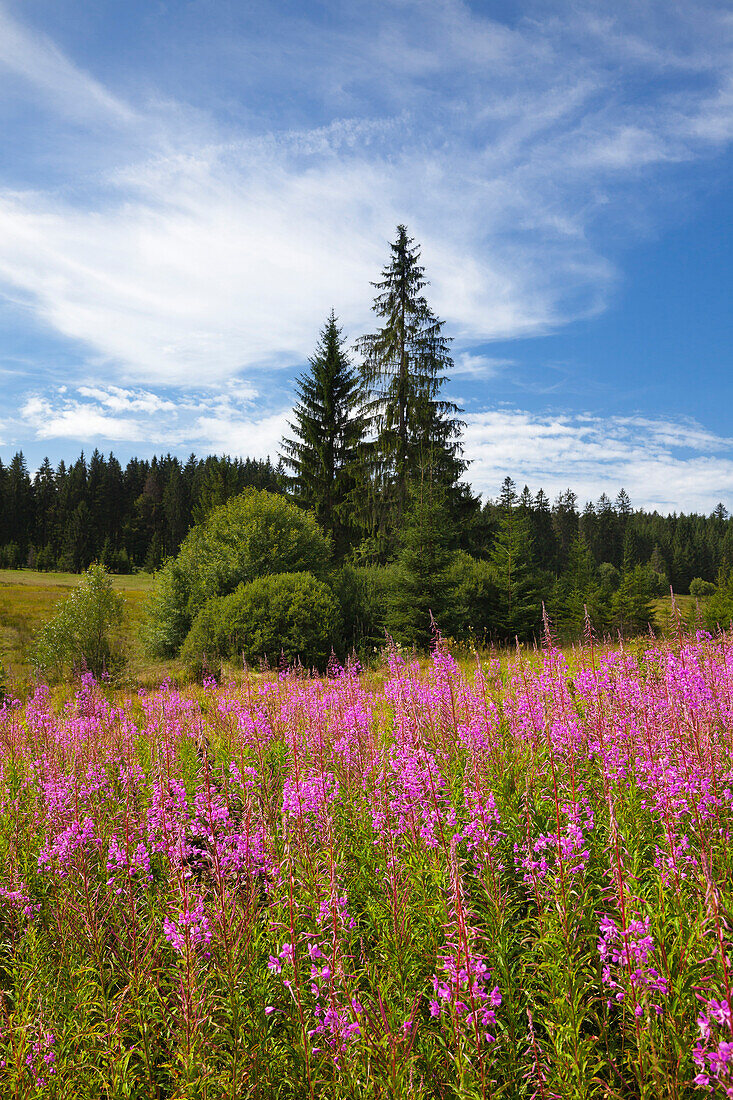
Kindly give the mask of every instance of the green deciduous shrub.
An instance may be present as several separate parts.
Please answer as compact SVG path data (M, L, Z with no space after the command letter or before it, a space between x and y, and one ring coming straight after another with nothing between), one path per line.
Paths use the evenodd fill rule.
M711 596L716 592L716 585L712 582L707 581L696 576L690 583L689 589L690 595L696 598L703 598Z
M93 564L87 570L71 595L57 606L56 614L41 629L36 637L32 657L33 662L39 673L60 675L69 670L75 673L90 671L97 679L106 673L112 675L120 671L124 663L124 653L111 637L111 629L121 622L124 604L123 596L113 589L110 576L102 565Z
M142 638L144 646L148 653L154 656L166 658L174 657L178 652L191 625L191 614L188 608L189 585L186 570L181 565L178 559L171 559L156 575L155 586L150 598L142 627Z
M248 490L213 510L203 523L193 528L186 537L177 558L166 564L158 574L156 587L149 605L143 636L148 651L155 656L171 656L177 653L196 616L211 598L230 594L240 585L268 575L306 571L316 576L324 576L331 558L331 543L313 517L282 496L265 491Z
M338 643L341 621L337 600L329 587L309 572L293 572L260 577L225 596L213 598L200 610L186 638L181 655L189 666L198 668L205 660L210 663L222 658L242 658L250 664L263 660L275 665L282 659L289 663L299 660L306 667L324 668L333 649Z

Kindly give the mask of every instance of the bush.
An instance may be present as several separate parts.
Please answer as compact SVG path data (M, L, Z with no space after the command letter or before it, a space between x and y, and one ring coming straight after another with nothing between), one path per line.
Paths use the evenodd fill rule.
M177 560L170 559L156 575L154 587L148 602L141 630L141 636L145 650L152 656L163 658L175 657L182 645L191 626L191 615L188 610L188 599L189 589L186 572Z
M729 628L733 622L733 569L727 570L721 569L718 575L715 591L706 602L703 616L706 627L711 631L715 631L718 627L725 629Z
M199 667L203 660L243 657L250 665L264 659L276 666L282 658L289 663L299 660L307 667L324 668L338 639L341 623L338 604L330 588L307 571L260 577L225 596L211 599L198 614L186 638L181 655L189 667Z
M143 639L149 652L154 655L171 656L178 651L197 614L211 598L231 594L238 586L268 575L305 571L320 577L326 573L331 555L330 542L310 513L305 512L281 495L250 489L213 510L203 523L193 528L185 538L177 558L163 567L149 604Z
M690 582L689 589L690 595L698 599L712 596L716 590L716 585L712 582L707 581L701 578L697 577Z
M121 651L113 646L110 636L110 629L121 622L124 604L123 597L113 589L110 577L102 565L93 564L88 569L71 595L57 606L56 614L40 631L36 638L32 660L38 671L44 674L54 673L61 676L67 669L76 674L89 670L98 680L104 673L113 674L119 671L124 663L124 657Z

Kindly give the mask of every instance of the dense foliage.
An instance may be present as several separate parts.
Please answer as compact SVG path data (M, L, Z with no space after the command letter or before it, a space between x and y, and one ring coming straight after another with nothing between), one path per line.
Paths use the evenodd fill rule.
M77 675L87 671L98 678L118 672L124 662L124 650L119 640L113 640L112 630L121 623L123 611L123 596L113 589L110 576L101 564L93 564L87 571L71 594L59 603L56 612L40 631L35 641L33 663L43 676Z
M0 568L62 568L81 573L93 560L101 560L111 572L125 572L135 568L156 568L167 555L175 555L192 525L203 520L210 510L249 486L277 493L285 486L284 476L268 463L211 458L181 464L177 458L131 460L123 471L112 455L107 461L96 451L89 463L83 457L54 471L45 460L32 479L22 454L15 455L7 467L0 462ZM709 516L698 514L663 515L632 509L622 491L614 502L604 496L580 509L575 495L569 490L552 503L541 489L533 495L526 486L515 498L529 521L536 569L557 578L566 571L573 539L580 533L597 567L609 563L619 571L625 562L647 566L657 575L660 595L671 584L677 593L686 593L695 577L715 584L720 569L733 567L733 520L721 503ZM478 558L488 558L502 518L500 497L469 513L461 524L452 518L451 529L455 545Z
M186 536L176 559L169 561L159 574L151 603L146 631L148 647L152 653L168 657L178 651L196 616L210 599L231 593L240 585L268 575L305 571L319 576L325 572L331 560L331 544L311 514L302 510L283 496L265 491L249 490L216 508Z
M15 455L7 467L0 460L0 568L30 567L44 570L57 569L80 572L98 560L113 572L125 573L137 568L156 569L165 557L176 553L191 526L203 520L210 510L249 487L279 492L285 483L282 474L267 461L209 457L201 461L192 455L185 463L169 455L149 460L132 459L124 469L111 453L107 459L96 449L88 462L83 453L72 465L61 462L55 471L47 458L31 478L22 452Z
M204 662L212 667L223 658L245 661L252 665L266 660L270 665L302 663L307 668L325 669L334 647L341 645L341 629L339 605L330 588L307 571L261 576L247 584L240 585L231 594L208 600L195 619L182 648L182 658L196 668Z
M592 1100L728 1095L733 1083L731 1000L733 641L700 635L642 651L578 651L571 666L557 650L460 667L440 650L424 672L393 654L378 687L351 669L317 681L283 675L182 694L168 688L109 701L89 677L61 709L42 686L26 704L0 708L0 948L2 955L0 1062L5 1096L93 1099L110 1096L271 1100L422 1100L557 1097Z

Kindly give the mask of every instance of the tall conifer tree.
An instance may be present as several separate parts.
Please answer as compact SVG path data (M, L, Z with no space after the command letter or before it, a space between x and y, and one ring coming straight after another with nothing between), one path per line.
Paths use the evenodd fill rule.
M350 498L355 486L355 471L359 448L364 435L364 421L360 411L361 393L358 378L345 351L342 334L333 309L322 331L308 371L299 376L296 382L297 399L290 428L294 437L282 439L281 448L282 460L291 473L289 480L293 496L301 506L312 510L323 527L332 537L337 558L342 556L348 548L353 528L350 518L353 508Z
M448 491L455 489L467 465L461 457L459 408L439 396L452 363L448 341L442 331L444 323L434 315L421 291L427 284L424 267L419 264L420 251L403 225L397 226L397 240L391 244L391 260L374 286L378 292L372 310L383 323L379 330L358 340L357 349L363 358L361 372L368 399L366 407L374 440L368 449L371 486L377 496L382 528L394 527L405 510L411 482L434 481Z
M455 585L448 570L452 558L450 516L446 506L444 490L438 485L425 483L413 492L399 535L400 548L395 567L395 584L388 600L387 623L389 631L396 641L425 650L430 648L433 632L431 614L440 630L448 633L453 625L452 605Z

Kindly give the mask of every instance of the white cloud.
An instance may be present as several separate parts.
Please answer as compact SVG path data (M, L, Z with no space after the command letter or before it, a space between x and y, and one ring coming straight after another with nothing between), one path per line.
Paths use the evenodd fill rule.
M102 405L109 408L115 412L140 412L149 414L161 411L174 411L176 407L175 403L169 400L162 399L159 395L146 391L134 391L111 385L105 388L89 386L80 386L77 391L83 397L98 401ZM66 387L59 387L59 392L65 392Z
M225 389L180 393L165 398L151 391L105 387L81 386L74 390L62 385L49 395L29 394L20 406L20 426L26 434L31 431L37 441L60 439L122 443L144 444L149 447L255 457L276 456L279 442L285 430L290 409L273 412L264 407L249 383L232 382Z
M526 482L535 493L540 487L552 498L569 487L577 494L580 506L604 493L613 498L623 486L637 507L670 511L711 511L720 499L733 512L733 438L718 436L691 419L636 416L602 418L594 414L531 413L520 409L502 408L465 415L465 456L470 462L467 479L484 497L496 496L505 475L513 477L520 489ZM247 384L233 383L222 391L170 392L164 398L152 391L57 387L51 395L27 395L20 411L21 428L39 440L64 439L132 444L184 454L191 451L277 459L280 440L289 433L290 407L270 407Z
M631 417L602 418L588 415L534 414L511 408L466 415L465 456L472 461L467 475L474 488L489 496L497 496L503 477L512 476L520 488L526 483L535 493L541 486L551 498L568 488L577 493L581 508L586 500L596 500L603 491L613 497L624 486L635 506L667 512L675 511L711 511L721 499L730 508L733 503L733 439L716 436L693 421Z
M10 16L7 10L0 5L0 67L42 93L54 110L81 121L109 124L129 124L135 121L135 112L125 103L112 94L104 85L76 66L48 38L32 32Z
M66 187L0 190L0 277L50 329L84 347L99 376L136 384L215 383L252 368L304 361L332 305L351 337L370 325L370 280L378 276L396 222L405 220L423 246L432 302L456 337L459 361L470 364L478 341L538 333L602 310L619 275L604 253L600 223L610 213L620 227L630 190L643 173L653 200L651 168L699 156L733 139L733 26L718 9L679 5L656 20L638 6L618 4L613 18L559 4L552 15L506 27L456 0L396 2L350 10L326 29L278 15L277 37L231 43L246 58L252 91L279 104L318 95L326 123L303 128L233 127L162 95L131 107L44 39L0 11L0 70L44 98L46 109L75 116L65 151Z
M452 374L458 376L469 376L486 380L499 374L503 368L514 365L515 361L511 359L494 357L464 352L458 354L455 359Z
M252 416L247 417L237 416L202 416L197 418L193 427L187 437L206 453L227 454L234 456L261 458L269 457L276 463L280 440L288 431L288 421L292 414L290 408L259 418Z
M90 404L68 401L61 409L54 409L50 401L40 397L31 397L26 400L19 411L25 425L35 430L35 439L42 440L65 438L79 440L101 439L137 443L146 442L149 438L144 425L132 417L111 416Z

